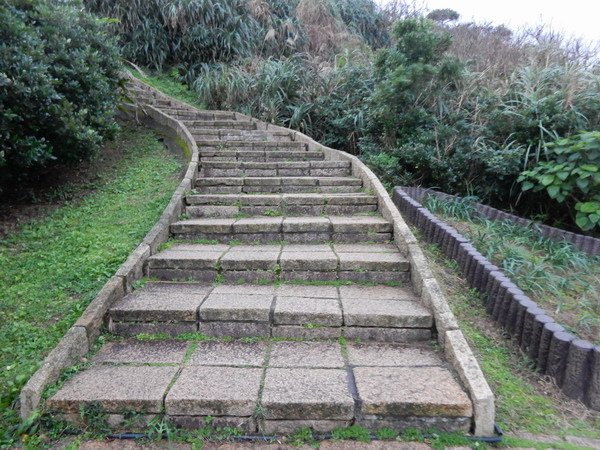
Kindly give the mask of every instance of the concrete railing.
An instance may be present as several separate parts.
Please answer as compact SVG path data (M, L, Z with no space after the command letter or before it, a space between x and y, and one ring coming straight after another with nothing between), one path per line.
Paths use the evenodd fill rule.
M600 348L585 340L578 339L558 324L516 286L499 268L494 265L471 245L468 240L452 227L446 224L419 203L410 192L417 193L423 199L426 193L418 188L394 188L393 200L408 222L420 230L425 241L437 244L447 258L455 260L458 264L460 271L470 286L481 292L486 300L486 310L497 323L502 326L515 342L535 364L539 372L551 376L568 397L581 401L592 409L600 410Z

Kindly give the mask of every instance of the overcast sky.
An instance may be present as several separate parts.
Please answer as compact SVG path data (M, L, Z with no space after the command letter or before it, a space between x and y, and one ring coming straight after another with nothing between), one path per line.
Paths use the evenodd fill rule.
M535 25L541 23L551 24L553 29L564 31L569 34L584 38L590 42L598 43L600 39L600 0L418 0L430 10L435 9L448 8L453 9L461 15L461 21L467 21L471 20L506 24L511 28L516 28L524 24ZM378 0L381 5L389 0Z

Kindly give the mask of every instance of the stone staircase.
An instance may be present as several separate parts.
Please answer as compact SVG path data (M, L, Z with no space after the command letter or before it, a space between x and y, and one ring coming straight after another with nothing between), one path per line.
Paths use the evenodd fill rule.
M432 427L444 431L469 431L473 426L474 407L461 382L432 339L437 330L433 315L412 289L410 263L393 242L393 224L380 215L377 197L367 190L349 162L328 160L325 154L295 140L294 131L272 130L260 123L233 113L202 111L153 96L152 91L132 86L131 93L141 103L149 103L183 122L198 143L200 162L194 189L185 196L185 212L170 228L172 239L146 261L144 281L109 310L109 340L92 359L90 366L70 379L45 404L58 416L79 424L87 408L98 404L114 429L142 428L152 417L164 415L180 427L202 427L209 416L216 426L234 426L250 434L286 434L306 425L319 433L355 423L370 428ZM138 339L141 334L163 338L147 341Z

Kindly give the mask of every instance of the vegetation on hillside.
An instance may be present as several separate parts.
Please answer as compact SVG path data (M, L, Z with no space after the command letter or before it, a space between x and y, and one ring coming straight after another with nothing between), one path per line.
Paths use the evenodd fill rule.
M370 0L218 0L161 0L139 1L85 0L87 6L102 17L117 18L113 30L119 37L125 57L152 69L176 74L208 108L233 109L267 121L298 129L333 147L360 155L388 184L423 185L451 193L475 195L489 203L552 223L596 233L600 230L599 176L596 144L589 144L566 173L555 149L567 145L578 147L578 135L593 140L600 125L600 74L592 51L545 28L514 33L502 26L457 22L458 14L453 10L421 11L405 2L392 2L382 9ZM556 183L547 184L554 173Z
M20 389L37 368L44 357L77 319L91 300L157 220L177 185L180 164L151 133L142 129L124 127L116 142L110 144L113 153L118 155L116 166L102 171L102 161L92 164L89 177L93 177L96 189L81 200L67 202L46 217L28 224L0 240L0 313L3 319L0 331L0 447L16 445L14 439L27 429L19 429L18 409L14 407ZM71 194L77 198L89 186L75 186L71 190Z
M116 128L113 115L118 93L119 51L115 43L106 33L104 22L84 11L78 1L9 0L0 4L0 192L45 168L58 164L76 163L93 155L100 147L104 138L114 135Z

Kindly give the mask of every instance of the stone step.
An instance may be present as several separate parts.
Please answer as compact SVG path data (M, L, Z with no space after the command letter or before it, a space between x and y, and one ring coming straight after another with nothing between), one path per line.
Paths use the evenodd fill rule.
M196 239L215 240L221 243L227 243L234 240L246 243L283 241L297 243L344 242L387 242L392 240L392 224L381 217L363 216L323 216L317 217L303 216L301 217L263 217L237 218L203 218L179 221L171 225L170 230L172 235L178 239Z
M227 121L232 120L236 120L236 117L234 113L223 112L219 111L210 111L208 110L204 111L184 109L166 108L160 108L163 112L184 122L184 124L193 123L197 120L202 121L208 121L223 120Z
M253 150L207 150L201 147L199 154L202 163L209 162L234 162L238 161L257 162L299 161L320 161L324 160L324 153L319 151L268 150L270 151Z
M308 146L306 143L294 141L241 141L243 140L234 141L205 140L207 141L197 141L197 145L201 151L206 150L216 150L255 151L269 151L273 150L286 151L292 150L293 151L308 150Z
M217 177L213 178L199 178L196 180L195 187L196 192L205 194L222 193L232 194L239 193L343 193L360 192L362 189L362 180L356 178L344 177L226 177Z
M193 194L186 196L186 214L188 218L209 217L232 217L240 214L255 215L263 215L267 214L285 216L311 215L315 216L328 215L352 215L376 212L378 206L376 196L359 193L340 194L336 193L311 193L285 194Z
M146 342L132 339L104 344L88 367L74 375L46 402L46 408L55 418L67 420L84 429L89 425L80 411L92 408L103 415L116 431L135 431L144 428L149 421L162 414L177 426L194 429L204 427L207 420L220 427L228 426L248 435L282 435L310 425L318 434L355 423L372 430L387 427L400 431L410 428L431 428L441 431L469 432L473 418L473 405L464 389L444 362L442 355L427 343L399 344L349 343L345 346L335 341L271 341L249 342L220 340L197 342L168 340ZM132 425L130 414L135 413L138 423Z
M235 283L248 282L303 281L335 281L340 280L356 282L406 282L410 279L409 263L393 245L385 244L333 244L333 248L329 245L296 245L287 243L266 245L176 244L148 258L145 268L147 276L165 281L190 280L200 282L210 282L221 280Z
M351 176L351 163L346 161L305 161L248 162L238 161L232 162L209 161L200 163L200 177L311 177L344 177Z
M222 141L252 141L267 142L280 141L287 142L294 141L295 133L279 130L268 131L256 130L244 130L222 129L206 129L202 130L190 131L193 137L198 141L213 141L217 140Z
M256 130L257 128L256 123L251 121L225 120L197 120L189 120L185 122L188 129L192 134L203 133L205 129L216 129L239 130Z
M200 332L206 336L239 338L255 336L302 339L307 338L336 339L343 335L350 339L388 342L410 342L430 339L433 319L429 311L420 304L411 289L402 287L349 285L343 286L317 286L292 284L272 285L208 285L189 283L150 282L121 300L109 311L110 330L118 335L132 336L142 333L163 333L173 336L186 332Z

